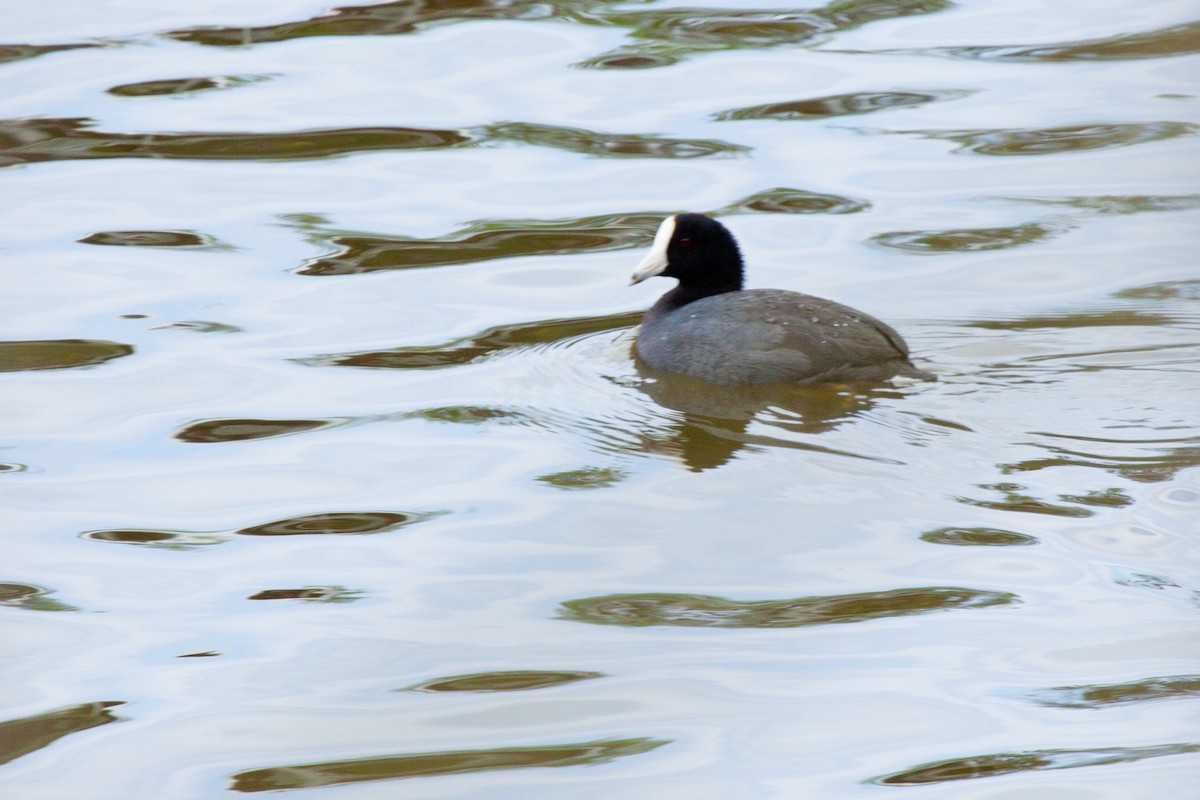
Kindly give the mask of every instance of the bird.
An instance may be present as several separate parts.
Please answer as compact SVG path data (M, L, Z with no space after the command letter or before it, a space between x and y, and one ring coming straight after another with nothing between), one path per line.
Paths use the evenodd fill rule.
M679 284L661 296L645 315L635 339L636 356L652 370L682 374L723 385L806 384L838 382L881 381L899 375L928 380L935 377L911 364L908 345L894 328L866 313L830 300L784 289L744 289L744 266L738 244L728 229L715 219L699 213L680 213L665 218L656 232L651 248L632 274L631 286L654 276L676 278Z

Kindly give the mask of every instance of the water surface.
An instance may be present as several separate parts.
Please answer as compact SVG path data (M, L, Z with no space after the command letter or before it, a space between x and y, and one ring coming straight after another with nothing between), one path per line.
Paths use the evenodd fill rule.
M13 797L185 800L269 792L299 798L987 798L1161 799L1193 794L1198 770L1200 466L1200 269L1196 10L1177 0L995 4L933 0L843 0L822 6L591 0L396 2L336 7L286 0L249 5L209 0L174 9L34 4L8 16L0 48L0 186L6 199L0 246L0 449L2 685L0 780ZM896 326L937 381L736 390L645 372L629 354L641 313L669 283L625 284L662 217L682 210L716 214L739 236L753 286L803 290L859 307Z

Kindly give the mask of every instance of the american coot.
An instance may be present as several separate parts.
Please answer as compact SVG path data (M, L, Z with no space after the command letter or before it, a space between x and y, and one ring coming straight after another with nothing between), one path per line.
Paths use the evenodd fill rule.
M679 285L662 296L646 314L636 340L637 354L652 369L684 374L719 384L744 385L882 380L900 374L929 380L933 377L910 364L907 344L893 328L869 315L833 301L791 291L772 289L743 290L743 262L735 239L721 223L701 214L688 213L667 217L658 229L650 252L638 265L630 283L635 284L655 275L677 278Z

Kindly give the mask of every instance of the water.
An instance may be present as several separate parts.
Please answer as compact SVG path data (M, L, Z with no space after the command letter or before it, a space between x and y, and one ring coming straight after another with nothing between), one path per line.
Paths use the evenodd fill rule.
M270 789L300 798L847 798L1162 798L1194 794L1198 763L1200 466L1196 67L1200 33L1188 3L844 2L813 9L697 2L413 2L333 9L299 2L211 2L168 11L140 4L25 4L6 10L0 132L4 289L0 299L3 686L0 758L5 797L235 797ZM808 291L859 307L897 326L938 382L741 392L642 376L629 354L633 326L668 281L624 285L663 214L685 210L718 213L741 240L752 284Z

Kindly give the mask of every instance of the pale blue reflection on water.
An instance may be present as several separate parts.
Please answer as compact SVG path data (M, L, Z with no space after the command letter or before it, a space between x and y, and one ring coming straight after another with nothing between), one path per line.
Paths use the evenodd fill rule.
M0 120L4 292L0 294L0 502L3 506L1 781L21 798L232 797L271 789L305 797L843 798L886 791L927 798L1183 797L1195 779L1200 432L1195 411L1198 347L1196 50L1193 8L1166 0L1145 4L849 3L755 12L719 2L398 3L332 12L317 5L201 3L184 10L28 5L6 23ZM752 284L813 292L865 309L897 326L938 381L747 395L642 377L629 355L632 325L665 284L624 285L660 217L682 209L718 213L742 241Z

